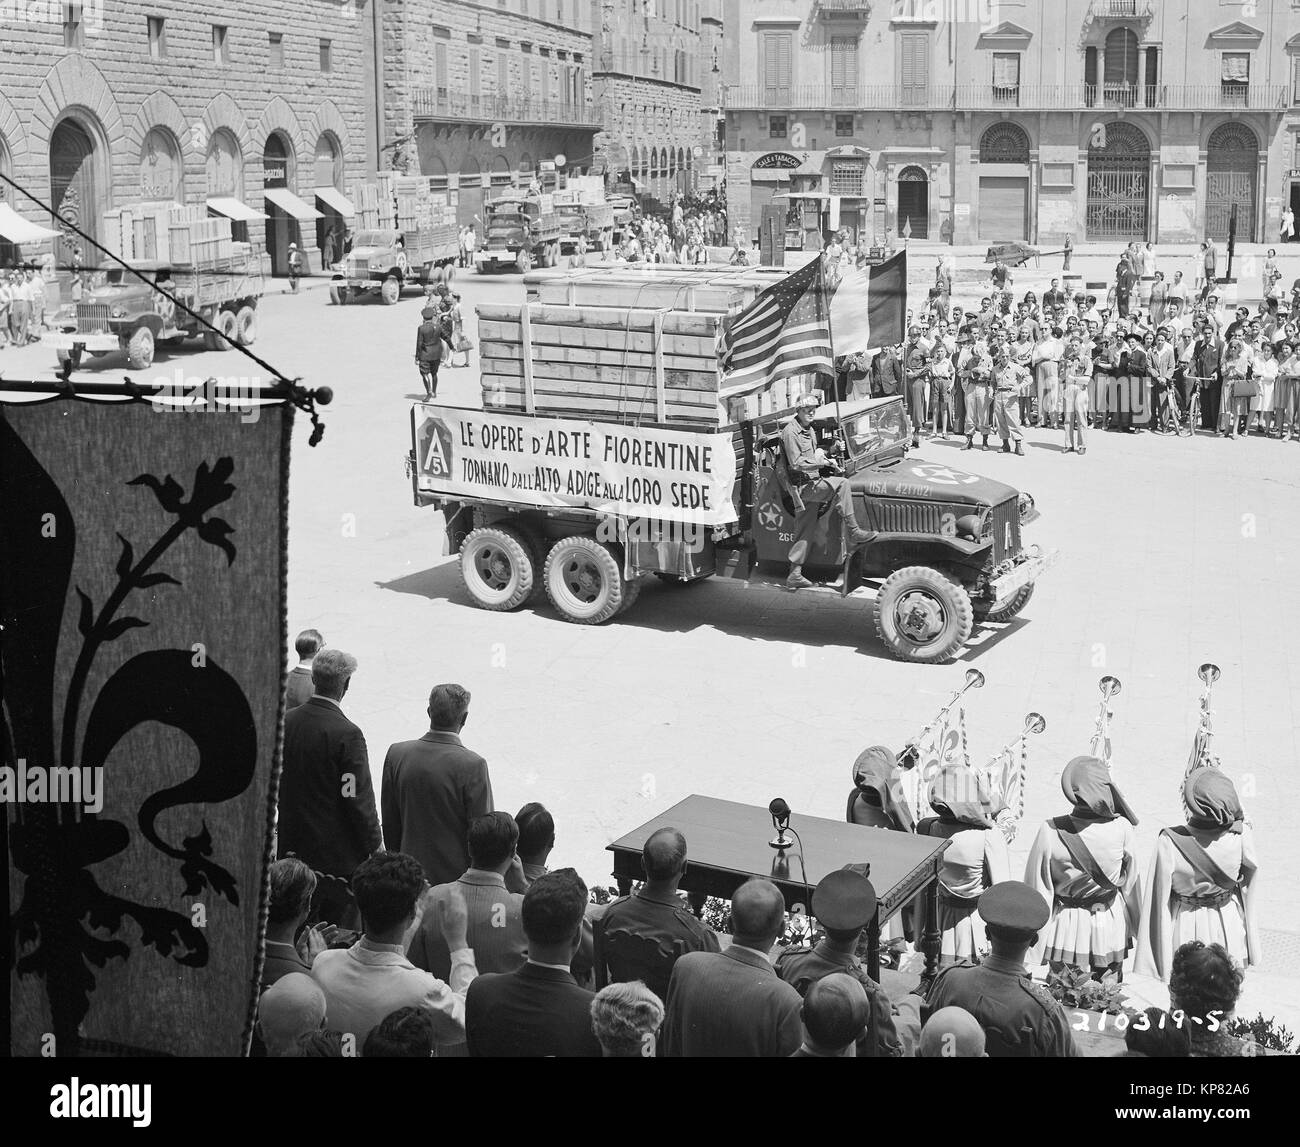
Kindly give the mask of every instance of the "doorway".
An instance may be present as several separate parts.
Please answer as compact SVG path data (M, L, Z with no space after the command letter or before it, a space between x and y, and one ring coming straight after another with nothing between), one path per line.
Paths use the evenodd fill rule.
M929 181L924 171L918 166L909 166L899 173L897 184L898 196L898 238L928 239L929 199Z
M98 222L103 204L99 203L96 170L95 142L91 134L76 119L66 118L57 125L51 137L49 166L52 204L57 214L92 237L98 239ZM63 233L55 254L58 265L67 267L72 261L72 252L82 247L82 241L66 225L58 224ZM82 252L88 266L98 262L98 256L90 250Z

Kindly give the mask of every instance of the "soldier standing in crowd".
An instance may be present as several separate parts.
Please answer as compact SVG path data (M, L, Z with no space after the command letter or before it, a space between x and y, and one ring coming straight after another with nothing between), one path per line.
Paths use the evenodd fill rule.
M922 338L920 326L914 324L909 326L907 343L904 350L903 361L908 413L912 423L912 445L919 448L921 430L925 423L928 408L929 372L929 356L930 344Z
M418 329L415 356L415 361L420 373L426 398L430 400L436 398L439 368L443 357L443 327L433 306L426 306L421 312L422 323Z
M999 343L994 352L994 364L992 377L994 426L1002 442L1002 453L1011 453L1014 440L1014 454L1023 456L1023 441L1018 412L1020 389L1030 381L1028 371L1011 361L1007 347Z
M992 430L990 415L992 399L992 388L993 362L983 338L975 339L969 334L964 334L961 341L965 344L959 355L958 368L965 400L965 450L973 449L973 435L978 432L982 437L982 448L987 451Z

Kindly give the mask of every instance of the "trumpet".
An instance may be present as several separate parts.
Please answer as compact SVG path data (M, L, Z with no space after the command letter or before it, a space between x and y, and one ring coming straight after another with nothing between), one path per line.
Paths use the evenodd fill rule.
M1102 696L1099 713L1096 724L1096 729L1091 745L1091 754L1101 759L1109 766L1111 757L1110 736L1110 721L1113 715L1110 706L1111 699L1122 692L1122 682L1116 677L1109 674L1100 678L1099 685Z
M999 760L1007 756L1031 735L1041 734L1046 728L1046 720L1040 713L1031 712L1026 715L1023 728L1020 733L992 758L987 768L992 769Z
M1212 720L1213 713L1210 705L1213 686L1222 673L1217 665L1207 662L1198 667L1197 674L1202 683L1202 693L1200 701L1200 718L1183 781L1193 772L1200 767L1217 767L1217 762L1210 752L1210 745L1214 734ZM1186 810L1186 803L1180 782L1180 796Z
M911 769L917 764L920 744L947 714L966 692L972 689L982 688L985 683L985 675L977 669L972 668L965 671L964 683L941 708L931 721L924 726L920 732L905 745L898 755L898 763L905 769Z
M1026 715L1023 728L1019 734L991 759L985 770L986 774L997 783L1005 807L996 820L1008 844L1015 838L1024 810L1024 760L1016 758L1014 750L1025 742L1029 736L1042 733L1046 727L1045 718L1039 713L1031 712ZM996 775L999 761L1003 762L1001 776Z

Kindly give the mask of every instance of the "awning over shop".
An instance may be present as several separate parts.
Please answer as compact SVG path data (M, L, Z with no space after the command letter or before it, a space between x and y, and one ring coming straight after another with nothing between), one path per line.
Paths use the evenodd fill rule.
M268 188L264 190L264 197L291 217L299 221L310 221L323 218L322 214L307 204L286 188Z
M211 210L236 222L245 222L269 218L266 214L253 208L234 198L221 197L215 197L206 199L206 206Z
M0 204L0 236L14 244L38 243L57 236L59 232L30 222L21 216L6 204Z
M326 186L314 188L314 193L317 199L321 201L344 218L353 218L355 214L354 205L339 191L335 187Z

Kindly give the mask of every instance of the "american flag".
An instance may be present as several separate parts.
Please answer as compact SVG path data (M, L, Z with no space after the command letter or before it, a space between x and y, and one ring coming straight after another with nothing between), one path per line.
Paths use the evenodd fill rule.
M795 374L824 374L834 376L829 319L829 306L821 258L814 258L804 267L768 288L733 319L721 337L719 356L725 379L722 397L737 397L763 390L779 380Z

